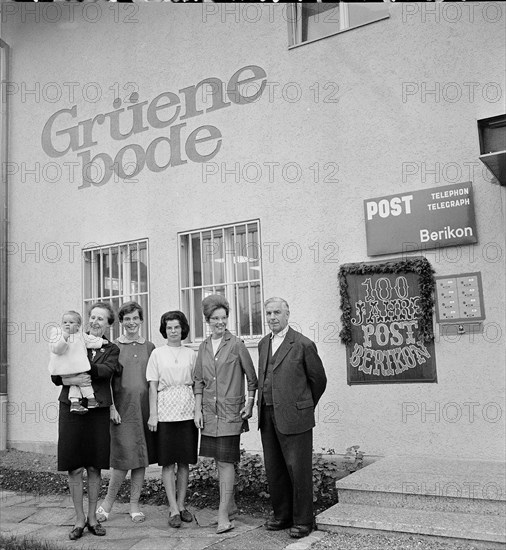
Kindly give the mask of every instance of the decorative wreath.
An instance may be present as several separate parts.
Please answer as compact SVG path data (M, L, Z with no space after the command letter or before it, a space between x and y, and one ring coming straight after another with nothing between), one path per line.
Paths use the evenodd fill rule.
M434 270L429 262L424 258L411 259L370 264L360 263L345 264L341 266L338 276L340 286L341 306L342 313L341 318L342 328L339 334L342 344L351 344L351 327L352 307L349 299L347 274L356 274L365 275L369 274L415 272L419 275L419 285L420 297L419 304L420 308L419 331L422 341L432 341L434 337L432 326L432 314L434 303L433 294L435 283Z

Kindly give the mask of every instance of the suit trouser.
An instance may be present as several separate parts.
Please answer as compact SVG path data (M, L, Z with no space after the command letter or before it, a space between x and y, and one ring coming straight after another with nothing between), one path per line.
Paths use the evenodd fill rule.
M282 435L277 428L272 406L263 405L261 431L261 436L267 477L275 518L282 521L289 521L295 524L312 524L314 520L313 509L312 452L312 429L299 434Z

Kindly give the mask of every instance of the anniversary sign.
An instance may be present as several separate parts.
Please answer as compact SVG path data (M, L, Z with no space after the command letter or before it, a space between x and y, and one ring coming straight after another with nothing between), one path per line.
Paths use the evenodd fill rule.
M342 317L341 341L346 344L348 385L382 383L437 382L432 326L433 293L434 283L433 270L429 262L422 257L407 260L376 263L344 264L339 271Z

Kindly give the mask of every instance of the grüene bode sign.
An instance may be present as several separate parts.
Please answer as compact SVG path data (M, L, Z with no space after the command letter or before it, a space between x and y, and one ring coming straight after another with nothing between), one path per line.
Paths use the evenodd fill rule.
M248 65L236 71L226 83L215 77L204 79L197 84L179 90L179 95L169 91L163 92L150 101L136 102L126 108L122 108L120 98L114 101L112 111L98 114L94 117L78 121L78 105L57 111L47 120L42 132L42 147L46 154L53 158L61 157L73 151L81 161L82 182L78 189L107 184L114 172L120 179L132 179L146 167L153 172L160 172L172 167L192 162L206 162L216 156L222 146L222 135L219 129L211 125L203 125L191 130L187 126L188 120L203 114L203 105L198 105L197 96L199 91L204 95L204 86L208 86L206 97L206 113L229 107L233 104L242 105L254 102L260 98L266 86L266 72L260 66ZM133 143L120 147L114 158L105 152L92 153L92 147L99 145L97 138L97 127L105 125L112 140L120 142L150 129L165 130L163 134L157 137L144 149L141 145Z

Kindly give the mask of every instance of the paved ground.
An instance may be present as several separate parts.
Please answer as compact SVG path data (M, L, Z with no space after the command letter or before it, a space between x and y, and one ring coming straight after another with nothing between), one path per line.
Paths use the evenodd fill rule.
M90 550L201 550L205 549L220 550L306 550L314 543L324 537L325 533L317 531L303 539L297 540L289 537L288 531L272 532L265 530L262 519L239 515L234 522L236 527L230 532L217 535L212 524L216 516L216 510L191 510L195 515L195 520L190 524L183 524L179 530L167 526L167 508L163 506L141 506L147 518L145 522L138 524L132 522L128 513L129 504L116 503L108 521L104 522L107 532L106 537L96 537L87 531L79 541L68 541L68 533L74 525L74 513L71 501L69 496L37 496L6 491L0 491L0 531L5 535L15 535L58 543L62 548Z

